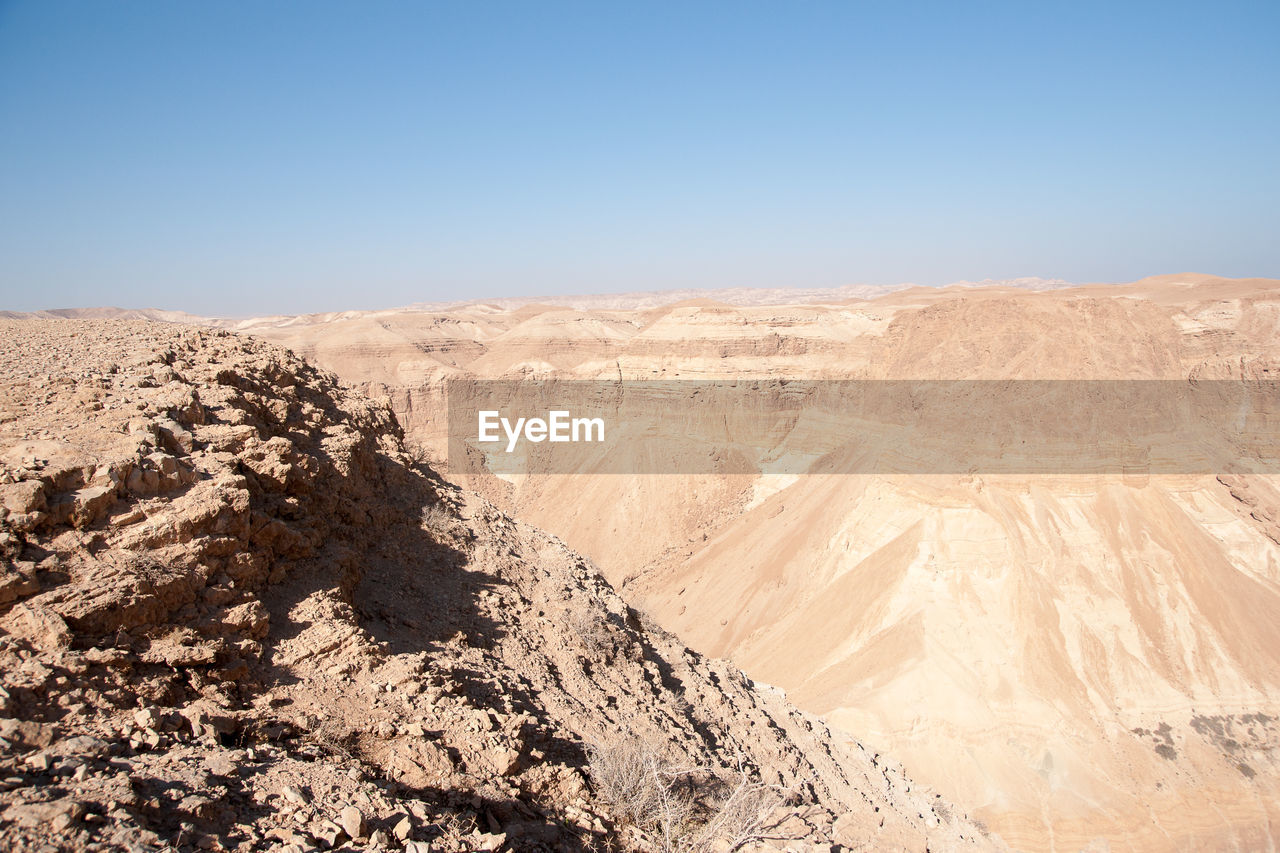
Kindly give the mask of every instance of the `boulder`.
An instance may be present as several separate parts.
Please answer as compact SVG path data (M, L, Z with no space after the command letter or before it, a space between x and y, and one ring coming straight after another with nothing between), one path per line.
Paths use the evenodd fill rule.
M73 637L72 633L67 624L58 614L40 605L27 603L19 603L0 619L0 629L12 636L25 640L39 650L52 652L64 650L70 647Z
M353 805L347 805L341 811L338 822L348 836L353 840L365 837L366 832L366 825L363 813Z

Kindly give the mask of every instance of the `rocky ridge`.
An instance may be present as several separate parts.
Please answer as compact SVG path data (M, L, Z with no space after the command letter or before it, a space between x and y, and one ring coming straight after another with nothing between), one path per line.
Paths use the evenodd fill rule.
M644 849L992 849L999 843L872 748L838 736L726 662L697 655L626 604L586 561L548 533L517 523L485 500L445 483L405 450L396 417L285 350L216 330L129 320L0 320L0 844L10 850L288 849L477 850Z

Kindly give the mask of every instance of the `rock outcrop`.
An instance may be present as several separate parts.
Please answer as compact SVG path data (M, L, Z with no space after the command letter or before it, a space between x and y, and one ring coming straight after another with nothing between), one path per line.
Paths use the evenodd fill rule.
M553 536L515 521L490 503L444 482L405 450L396 417L283 349L220 331L120 320L0 320L0 844L10 850L264 849L505 850L622 849L992 849L1000 846L937 794L912 782L900 766L788 705L777 690L752 682L730 664L693 653L622 600L588 563Z

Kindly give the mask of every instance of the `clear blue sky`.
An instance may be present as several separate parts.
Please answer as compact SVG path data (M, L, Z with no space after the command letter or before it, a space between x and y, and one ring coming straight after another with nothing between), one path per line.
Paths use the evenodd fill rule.
M1110 282L1177 270L1280 277L1280 3L692 2L251 2L0 0L0 309L116 304L232 314L384 307L426 300L698 286L824 286L1033 275Z

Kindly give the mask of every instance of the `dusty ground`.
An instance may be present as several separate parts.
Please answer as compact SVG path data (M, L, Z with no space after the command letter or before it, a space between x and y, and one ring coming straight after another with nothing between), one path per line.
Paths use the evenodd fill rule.
M222 332L133 321L2 320L0 332L0 847L11 850L287 849L485 850L640 849L992 849L998 842L876 750L839 736L727 663L693 653L624 602L590 565L554 537L515 521L481 498L450 486L406 452L395 416L282 349Z

